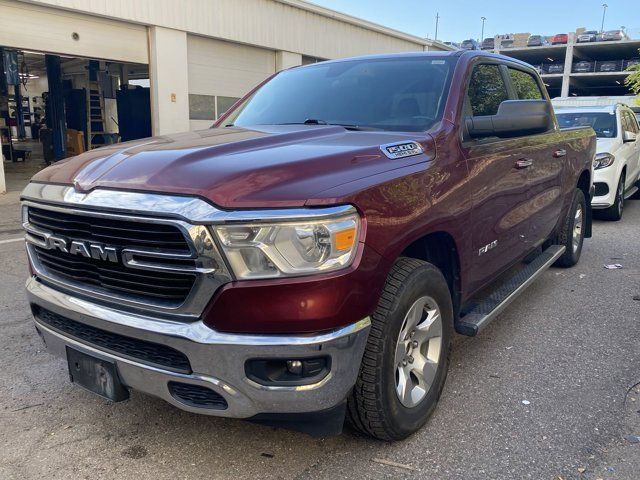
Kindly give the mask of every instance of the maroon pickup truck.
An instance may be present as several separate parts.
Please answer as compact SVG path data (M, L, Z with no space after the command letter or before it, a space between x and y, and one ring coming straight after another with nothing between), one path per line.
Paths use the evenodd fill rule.
M114 401L127 399L130 388L153 395L191 412L279 423L319 434L340 432L346 415L357 429L380 439L401 439L420 428L434 409L444 384L454 332L474 336L550 265L569 267L579 261L584 238L591 233L592 164L597 140L588 127L560 131L542 81L531 66L513 59L481 52L419 53L329 61L280 72L241 99L212 129L153 138L101 148L58 163L38 173L23 192L23 216L31 274L26 286L37 329L50 351L66 359L72 382Z

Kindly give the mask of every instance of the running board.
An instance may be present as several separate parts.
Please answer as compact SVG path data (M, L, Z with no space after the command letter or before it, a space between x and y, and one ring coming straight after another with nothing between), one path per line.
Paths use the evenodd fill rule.
M566 246L553 245L548 248L516 274L494 290L486 297L478 302L473 309L460 318L455 327L458 333L469 336L475 336L493 320L514 300L564 253Z
M628 199L638 191L639 189L637 185L637 184L635 185L625 193L624 198L626 200Z

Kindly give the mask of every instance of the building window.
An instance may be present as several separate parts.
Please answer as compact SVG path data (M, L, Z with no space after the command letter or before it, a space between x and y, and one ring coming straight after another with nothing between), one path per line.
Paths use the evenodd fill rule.
M189 94L189 116L190 120L210 120L212 121L216 119L215 101L216 97L211 95Z
M217 96L217 118L218 118L225 114L240 98L234 97Z

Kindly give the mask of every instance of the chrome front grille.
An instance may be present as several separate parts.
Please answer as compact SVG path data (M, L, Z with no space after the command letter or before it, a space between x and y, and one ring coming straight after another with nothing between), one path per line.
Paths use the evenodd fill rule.
M28 220L30 224L70 238L98 242L115 246L126 247L158 248L164 250L175 250L184 253L190 253L190 248L183 233L174 225L151 223L142 223L130 220L94 217L89 214L73 214L34 207L28 207Z
M128 214L91 208L87 210L73 205L57 205L28 201L24 201L23 221L26 232L27 248L34 272L39 279L53 287L72 291L93 300L113 305L116 309L150 311L169 317L187 321L198 318L217 289L231 279L208 227L193 224L181 219L151 217L140 214Z

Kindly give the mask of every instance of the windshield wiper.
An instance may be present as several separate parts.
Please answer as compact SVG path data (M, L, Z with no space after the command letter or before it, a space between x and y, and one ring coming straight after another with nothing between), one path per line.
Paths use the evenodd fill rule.
M365 127L352 124L330 123L324 120L318 119L310 118L301 123L297 122L283 123L278 125L312 125L335 126L340 126L348 130L355 131L378 131L382 129L371 127Z

